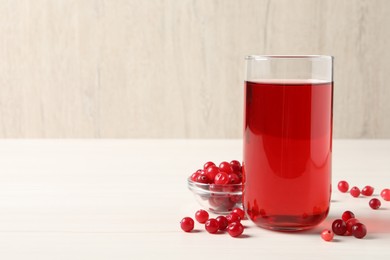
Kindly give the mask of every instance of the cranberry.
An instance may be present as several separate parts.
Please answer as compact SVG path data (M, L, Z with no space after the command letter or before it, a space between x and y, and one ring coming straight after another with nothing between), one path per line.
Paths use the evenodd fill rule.
M376 198L374 198L369 201L369 205L372 209L376 210L376 209L380 208L381 204L380 200Z
M350 235L352 234L352 226L357 223L361 223L360 222L359 220L355 218L352 218L350 219L346 222L347 226L347 234Z
M244 182L243 175L241 172L238 174L237 174L240 180L240 183Z
M222 185L228 184L229 180L228 174L225 172L219 172L215 177L214 182L215 184Z
M355 218L355 216L353 212L349 211L345 211L342 215L342 218L345 222L352 218Z
M211 192L222 192L224 187L225 186L219 185L213 183L209 185L209 189ZM215 195L216 194L212 193L211 195Z
M245 212L240 208L234 208L232 212L233 213L237 214L240 218L240 219L244 219L245 217Z
M333 240L334 234L331 230L327 229L324 229L321 234L322 239L326 241L328 241L328 242Z
M360 193L360 189L357 187L355 186L351 188L350 193L353 197L359 197L361 192Z
M232 212L230 214L226 216L227 220L228 220L229 224L235 222L240 222L241 220L240 216L236 213Z
M223 205L225 202L227 198L225 198L225 197L212 194L210 195L212 196L210 196L208 201L210 205L213 209L214 210L218 209L223 206Z
M355 237L360 239L366 236L367 232L366 226L364 224L360 223L357 223L352 226L352 235Z
M208 162L206 162L203 167L204 171L205 170L211 166L215 166L215 163L210 161Z
M214 165L207 167L205 171L207 175L210 180L214 181L215 177L219 172L219 168L216 166Z
M241 181L237 174L233 173L229 174L228 175L228 179L229 179L228 183L231 184L239 184Z
M203 224L208 220L209 216L208 212L204 210L201 209L199 210L195 213L195 218L199 223Z
M224 161L225 162L220 163L219 168L221 172L227 172L225 173L229 174L233 172L233 170L230 164L229 163Z
M332 228L333 232L337 235L344 235L347 230L347 227L346 222L345 222L341 219L336 219L332 224Z
M230 236L234 237L238 237L239 236L243 233L244 229L243 225L239 222L235 222L228 225L227 230Z
M181 227L182 230L186 232L191 232L189 231L193 230L194 226L194 221L193 219L189 217L186 217L182 219L180 223Z
M230 164L232 168L233 172L238 173L236 172L241 172L241 166L240 162L236 160L232 160L230 163Z
M372 186L366 185L368 186L366 186L362 189L361 194L365 196L371 196L373 195L374 189Z
M227 211L231 211L232 209L235 205L235 203L231 201L228 197L215 195L211 195L208 201L213 210L217 211L221 211L225 212Z
M229 223L228 222L227 218L224 216L219 216L215 219L218 221L219 225L219 230L223 231L226 230L227 227Z
M344 193L348 191L349 187L349 186L348 182L347 182L343 180L338 183L338 187L339 191Z
M191 175L190 179L195 182L197 181L197 178L200 174L201 173L197 171L195 172Z
M196 182L202 183L205 184L209 184L210 182L210 180L206 174L201 174L196 177Z
M205 227L206 231L212 234L216 233L219 229L219 222L215 219L212 218L208 219L205 223Z
M386 201L390 201L390 189L386 189L388 188L384 189L383 189L380 194L382 198Z
M240 195L229 195L230 202L231 200L233 203L237 203L242 202L242 196Z

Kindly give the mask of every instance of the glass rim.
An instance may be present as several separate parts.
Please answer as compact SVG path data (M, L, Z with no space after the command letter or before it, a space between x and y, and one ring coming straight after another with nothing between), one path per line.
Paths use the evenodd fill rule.
M300 59L309 59L307 60L314 59L334 60L334 56L326 55L249 55L245 57L245 60L270 60L283 59L287 60Z

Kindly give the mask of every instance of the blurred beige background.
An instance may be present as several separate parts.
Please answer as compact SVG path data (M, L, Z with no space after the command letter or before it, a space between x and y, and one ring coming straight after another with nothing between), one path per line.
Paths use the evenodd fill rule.
M335 138L390 138L390 1L384 0L211 0L0 0L0 138L240 138L242 131L244 56L251 54L326 54L335 56L334 134Z

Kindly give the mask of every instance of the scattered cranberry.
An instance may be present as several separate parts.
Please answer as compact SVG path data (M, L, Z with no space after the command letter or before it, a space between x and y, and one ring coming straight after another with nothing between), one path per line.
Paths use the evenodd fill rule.
M350 235L352 234L352 226L356 224L356 223L360 223L360 221L359 220L355 218L353 218L349 219L346 223L347 227L347 234Z
M361 194L365 196L371 196L373 195L374 189L372 186L366 185L368 186L366 186L362 189Z
M222 185L228 184L229 180L228 174L225 172L219 172L215 177L214 182L215 184Z
M342 218L345 222L352 218L355 218L355 216L353 212L349 211L345 211L342 215Z
M226 216L227 219L229 223L230 224L234 222L240 222L241 220L240 216L236 213L232 212L230 214Z
M341 219L336 219L332 224L332 231L337 235L343 235L345 234L347 230L347 226L346 222Z
M228 174L233 173L233 170L231 165L229 164L231 163L225 162L221 162L219 166L220 171L222 172L226 172Z
M207 231L212 234L216 233L219 229L219 222L215 219L212 218L208 219L205 223L205 227L206 231Z
M386 201L390 201L390 189L386 189L388 188L382 190L380 195L381 195L382 198Z
M326 241L328 241L328 242L333 240L334 234L331 230L327 229L324 229L321 234L322 239Z
M237 173L241 171L241 166L240 162L236 160L232 160L230 163L230 164L232 168L233 172Z
M359 197L361 192L360 193L360 189L357 187L355 186L351 188L350 193L353 197Z
M219 168L217 167L218 166L213 165L209 166L209 167L205 169L205 171L207 175L210 180L214 180L216 175L219 173Z
M229 224L227 228L227 230L230 236L235 237L236 237L240 236L243 232L244 228L242 224L239 222L234 222L230 224Z
M360 223L357 223L352 226L352 235L355 237L360 239L366 236L367 232L366 226L364 224Z
M215 219L218 221L219 225L219 230L223 231L226 230L226 229L229 224L227 218L224 216L219 216Z
M232 210L232 214L233 213L237 214L240 218L240 219L244 219L245 217L245 212L240 208L235 208Z
M206 162L203 167L204 171L205 170L211 166L216 166L214 162L208 161L210 162Z
M338 184L338 187L339 191L344 193L348 191L349 190L349 186L348 182L343 180L344 181L340 181Z
M208 212L204 210L201 209L199 210L195 213L195 218L199 223L203 224L208 220L209 216Z
M182 219L180 223L181 227L182 230L186 232L191 232L189 231L193 230L194 226L194 221L193 219L189 217L186 217Z
M369 205L372 209L376 210L376 209L380 208L381 204L380 200L376 198L374 198L369 201Z

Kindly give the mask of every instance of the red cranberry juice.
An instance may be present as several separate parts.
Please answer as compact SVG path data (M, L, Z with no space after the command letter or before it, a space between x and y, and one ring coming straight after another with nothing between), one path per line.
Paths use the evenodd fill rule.
M244 207L250 219L258 225L266 228L278 230L297 230L310 228L318 224L328 215L331 192L331 164L332 142L332 109L333 83L322 83L306 81L284 83L280 82L246 82L245 89L244 160L243 170L244 180Z

